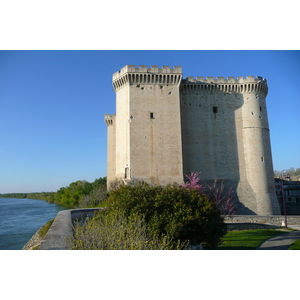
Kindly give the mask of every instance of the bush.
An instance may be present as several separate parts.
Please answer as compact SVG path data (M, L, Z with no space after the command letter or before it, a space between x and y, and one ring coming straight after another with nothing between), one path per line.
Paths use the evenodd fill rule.
M102 205L101 204L107 196L107 193L106 186L97 186L88 194L87 195L83 195L80 199L77 206L78 207L82 208L83 207L96 207L100 205Z
M146 225L144 218L138 214L132 214L128 217L121 213L113 212L108 214L106 211L99 211L93 219L85 223L84 225L76 224L74 230L74 235L71 240L73 250L164 250L181 249L187 246L187 243L181 243L179 240L175 246L172 240L166 235L159 236L157 232L154 231Z
M152 187L145 185L137 186L121 186L116 190L110 192L103 204L107 209L108 213L114 212L121 213L126 218L130 218L133 214L143 215L147 225L153 232L157 232L160 237L165 235L173 241L174 248L178 240L182 242L189 240L190 244L195 245L202 243L206 246L212 247L218 245L220 239L226 232L226 227L217 206L204 195L193 189L184 189L178 186L168 186L164 188L160 186Z

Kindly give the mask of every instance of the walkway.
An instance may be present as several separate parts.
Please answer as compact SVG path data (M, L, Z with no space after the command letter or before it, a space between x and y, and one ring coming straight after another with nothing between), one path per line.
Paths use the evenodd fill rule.
M297 229L297 231L293 231L276 236L269 239L263 242L256 250L288 250L291 244L295 241L299 239L300 239L300 225L290 225L289 228Z

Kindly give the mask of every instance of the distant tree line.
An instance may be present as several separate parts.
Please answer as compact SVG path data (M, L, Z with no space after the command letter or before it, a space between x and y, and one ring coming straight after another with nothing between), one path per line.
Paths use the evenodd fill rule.
M28 199L34 199L45 200L49 202L53 202L51 200L53 197L55 193L56 192L43 192L39 193L38 192L34 193L10 193L0 194L0 198L9 198Z
M54 192L28 193L14 193L0 194L0 198L18 198L37 199L44 200L50 203L54 203L74 208L77 207L89 207L96 206L105 198L107 194L106 177L97 179L91 183L85 180L81 180L74 182L72 182L69 186L60 188L58 191Z
M284 173L289 175L290 176L300 176L300 168L294 169L296 168L290 167L292 168L286 169L285 168ZM276 178L281 176L282 171L280 171L274 170L274 177L276 177Z

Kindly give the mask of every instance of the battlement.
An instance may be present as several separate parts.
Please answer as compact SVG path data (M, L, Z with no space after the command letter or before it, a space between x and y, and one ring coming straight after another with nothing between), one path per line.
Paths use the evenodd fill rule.
M137 67L134 65L127 65L119 71L113 74L113 84L115 91L127 85L161 84L160 85L168 84L179 86L180 82L183 89L190 89L213 90L223 92L245 93L248 92L262 93L266 95L268 91L267 80L260 76L232 77L206 77L198 76L195 78L188 76L184 79L182 79L182 67L175 65L173 69L169 66L163 66L160 68L156 65L152 66L149 68L145 65L141 65Z
M168 66L163 66L161 69L157 66L152 66L149 68L147 68L147 65L140 65L138 68L134 65L127 65L119 71L113 74L113 85L115 90L119 89L126 85L139 84L161 84L159 85L168 84L177 85L181 82L182 76L182 67L176 66L173 69Z
M255 77L254 76L238 77L237 78L233 77L223 78L225 77L207 77L205 78L199 76L195 78L191 77L188 77L182 80L182 88L185 90L190 90L199 89L205 91L211 91L211 90L230 93L245 93L249 92L262 93L266 95L268 91L267 80L259 76Z
M262 77L258 76L254 77L255 76L237 77L238 78L232 77L226 77L228 78L222 77L209 77L209 76L205 78L201 76L197 76L196 78L190 77L192 76L187 76L186 79L183 79L183 83L199 83L214 84L232 84L256 83L262 83L267 84L267 80Z
M162 66L162 68L159 68L159 66L155 65L148 68L147 65L139 65L141 66L137 67L134 65L127 65L117 72L116 71L113 75L113 81L127 73L145 73L164 74L182 74L182 67L180 66L174 66L173 70L170 66Z
M113 115L109 114L105 114L104 116L104 120L107 126L107 127L113 125L116 114L111 114Z

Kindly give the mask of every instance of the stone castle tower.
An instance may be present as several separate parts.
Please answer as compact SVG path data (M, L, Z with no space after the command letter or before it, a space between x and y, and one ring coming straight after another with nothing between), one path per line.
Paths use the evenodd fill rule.
M183 183L184 175L193 172L201 172L201 183L211 183L216 178L225 182L225 186L233 188L238 205L238 213L264 215L281 214L275 192L268 121L265 99L268 91L266 80L260 77L247 76L246 78L201 77L182 79L182 67L154 67L141 66L137 68L133 65L127 65L113 75L113 85L116 92L116 114L104 116L108 131L107 178L109 182L117 178L125 180L139 179L152 184L163 185L171 183Z

